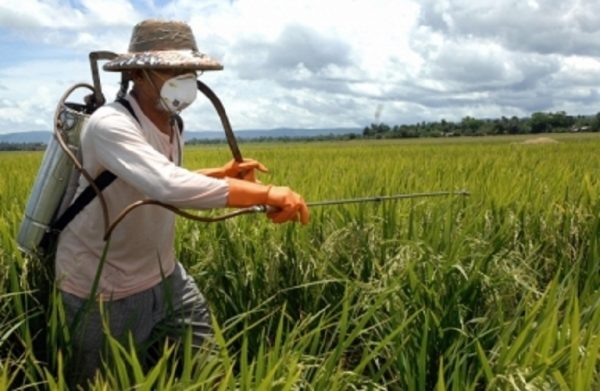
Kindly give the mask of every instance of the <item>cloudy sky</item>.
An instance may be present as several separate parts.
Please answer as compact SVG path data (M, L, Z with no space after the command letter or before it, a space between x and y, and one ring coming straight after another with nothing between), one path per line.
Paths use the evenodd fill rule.
M458 120L468 115L476 117L526 116L536 111L566 111L572 114L594 114L600 111L600 2L596 0L305 0L0 0L0 133L50 129L54 107L64 91L75 82L91 82L87 53L94 50L126 52L133 24L147 18L186 20L193 28L200 50L221 61L225 67L222 72L208 72L200 77L219 95L227 110L234 129L290 127L314 128L335 127L363 127L377 120L393 125L421 121ZM220 130L210 104L200 96L198 102L183 113L189 130ZM101 73L106 96L113 97L119 84L114 74Z

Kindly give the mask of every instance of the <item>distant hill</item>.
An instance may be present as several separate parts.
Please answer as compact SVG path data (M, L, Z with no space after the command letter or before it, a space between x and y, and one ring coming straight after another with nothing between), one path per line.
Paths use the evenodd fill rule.
M27 132L12 133L4 134L0 134L0 143L42 143L47 144L52 136L51 132L47 131L31 131Z
M309 129L287 128L276 128L278 129L267 130L255 129L234 131L236 138L241 139L278 138L307 138L331 135L338 136L348 134L361 134L362 130L358 128ZM50 131L31 131L27 132L20 132L16 133L0 134L0 143L47 143L52 135ZM225 139L225 135L223 131L184 131L184 139L187 141L194 139L205 140L212 140Z
M280 138L308 138L331 135L338 136L349 134L361 134L362 129L356 128L339 128L327 129L329 128L315 129L287 128L279 128L268 130L254 129L234 131L236 138L241 139ZM223 131L190 131L184 133L185 140L188 141L194 139L206 140L225 139L225 135Z

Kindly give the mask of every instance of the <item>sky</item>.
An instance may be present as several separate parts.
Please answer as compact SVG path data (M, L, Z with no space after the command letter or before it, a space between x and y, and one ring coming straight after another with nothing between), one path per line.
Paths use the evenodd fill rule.
M88 52L99 50L126 53L133 26L141 20L152 18L183 20L191 25L200 50L224 64L224 71L206 72L199 77L217 93L224 105L234 129L311 128L365 127L376 121L396 125L438 120L459 121L467 115L478 118L523 117L537 111L565 111L570 114L595 114L600 111L600 1L594 0L294 0L0 0L0 133L51 129L53 113L62 94L75 83L92 83ZM219 120L209 102L202 96L182 113L188 130L220 130ZM115 73L101 72L102 87L108 99L113 99L119 84Z

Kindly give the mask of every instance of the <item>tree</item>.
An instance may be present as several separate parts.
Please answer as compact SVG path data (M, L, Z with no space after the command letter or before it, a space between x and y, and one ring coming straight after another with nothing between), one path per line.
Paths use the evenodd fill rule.
M461 128L463 133L469 135L474 135L479 133L481 127L483 126L484 122L481 120L468 116L467 116L462 119L461 124Z
M564 111L560 111L553 114L549 114L550 122L552 129L561 129L566 130L575 124L575 117L568 115Z
M530 123L531 133L540 133L547 132L551 130L551 126L550 121L548 114L540 112L536 112L531 115Z
M518 117L514 116L512 116L508 122L508 127L507 129L509 134L517 134L524 133L524 130L522 125L521 122Z
M593 119L591 122L591 131L596 132L600 131L600 112L598 112L593 118Z

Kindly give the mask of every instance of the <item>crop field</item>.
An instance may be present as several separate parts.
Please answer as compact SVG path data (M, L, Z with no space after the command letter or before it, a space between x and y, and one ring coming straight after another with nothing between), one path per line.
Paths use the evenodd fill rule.
M273 225L262 215L245 215L221 223L204 224L178 218L176 247L178 256L206 296L212 311L216 346L212 354L193 354L186 344L178 349L167 345L154 366L145 366L127 341L109 340L111 355L92 388L100 390L482 390L600 390L600 134L547 135L559 143L522 143L527 137L454 138L407 141L374 141L241 144L242 153L263 162L271 171L258 176L263 182L290 186L310 201L447 190L468 190L471 195L409 199L311 208L311 221L306 227L298 224ZM67 389L71 356L64 342L69 332L51 286L45 285L39 262L20 255L14 240L42 153L0 153L0 389ZM220 166L231 158L226 146L188 147L183 165L190 168Z

